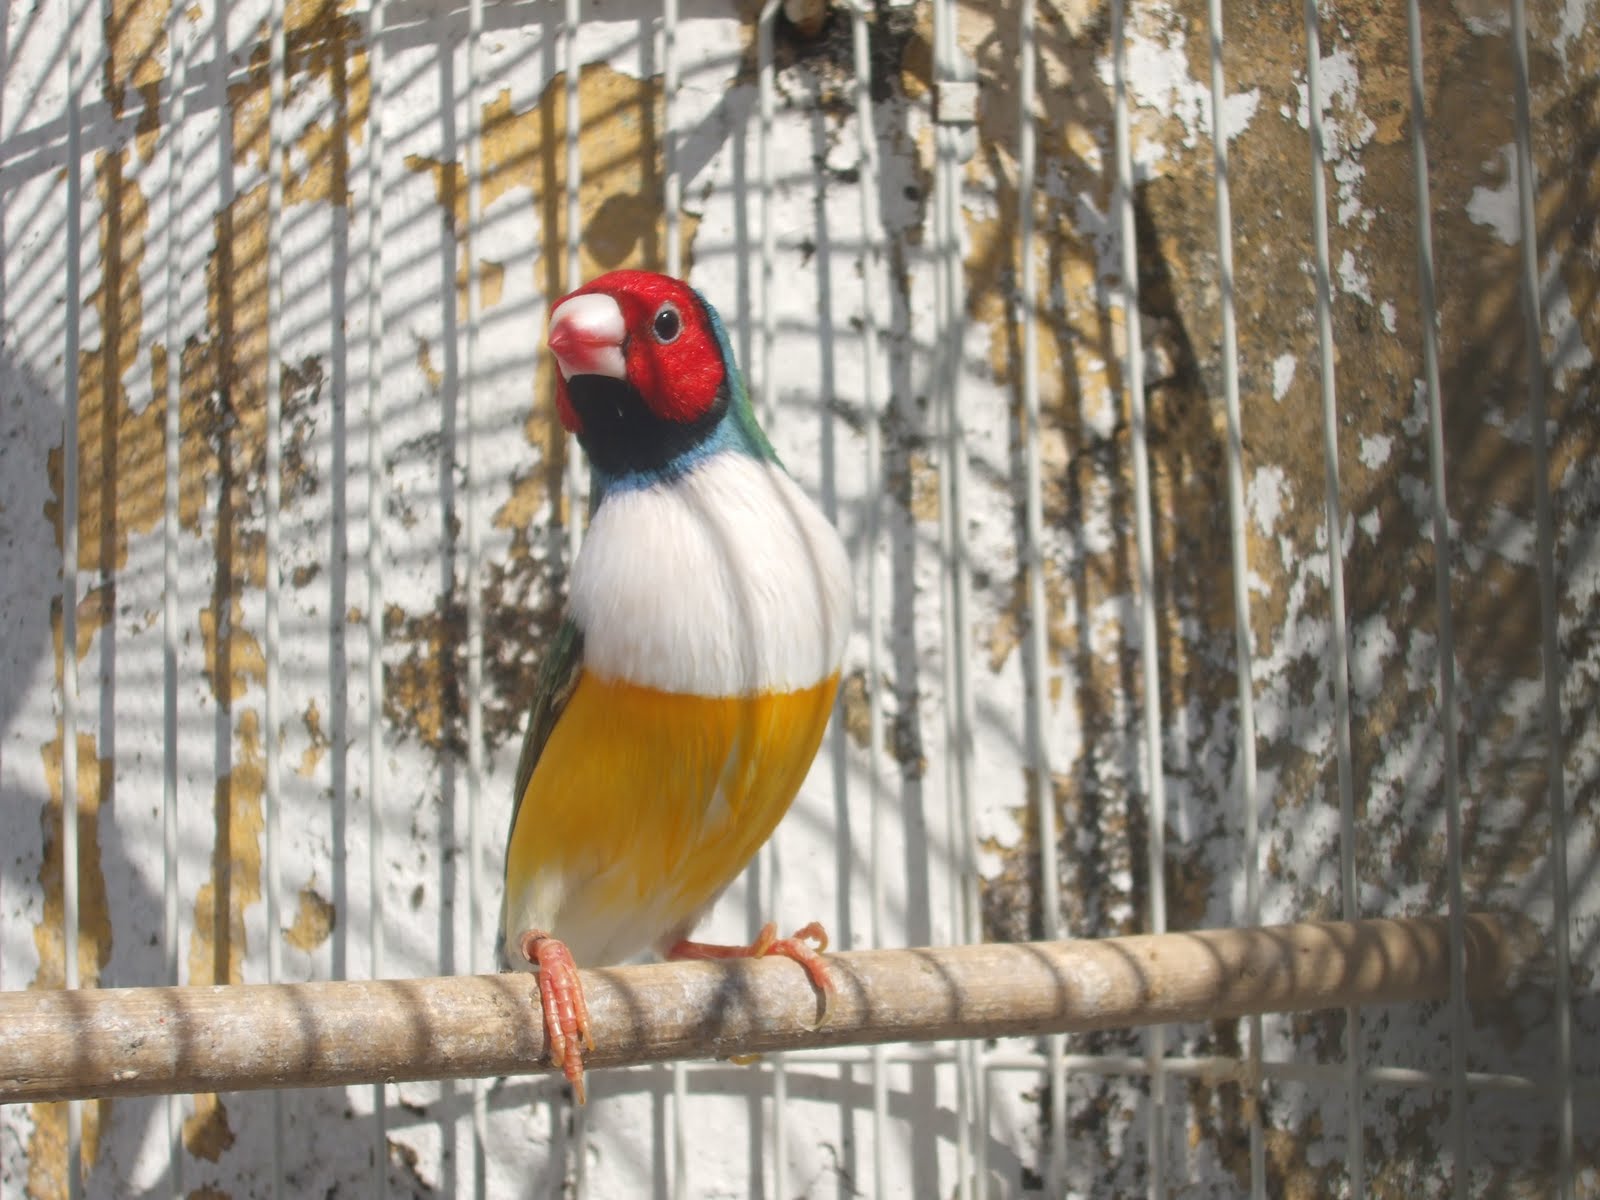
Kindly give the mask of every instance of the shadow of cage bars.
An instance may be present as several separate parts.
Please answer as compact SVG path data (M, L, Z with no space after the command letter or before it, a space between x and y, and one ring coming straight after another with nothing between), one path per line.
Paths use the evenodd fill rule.
M963 45L955 0L916 5L844 0L828 19L839 81L828 104L845 150L825 148L808 163L787 143L811 67L778 0L721 24L754 46L724 48L721 61L753 62L755 114L744 93L706 100L707 83L685 75L684 33L714 15L665 0L660 10L640 13L627 47L660 76L658 113L623 87L586 89L585 29L601 19L577 0L488 6L473 0L464 13L372 0L359 10L325 10L315 18L353 27L321 47L290 36L311 24L273 0L262 33L172 5L162 34L168 59L149 103L156 149L142 154L153 227L145 236L159 298L151 310L166 368L152 372L148 402L160 401L159 468L146 463L142 477L162 497L158 562L138 565L159 581L160 816L143 843L160 858L159 936L164 959L132 983L198 981L183 961L183 865L194 859L186 811L192 767L179 753L198 727L186 722L188 614L203 587L193 569L185 489L212 487L208 503L225 504L230 486L259 514L259 547L238 536L239 552L260 553L260 575L227 582L233 655L245 655L259 629L260 931L283 931L292 920L285 891L285 657L305 625L284 632L286 575L305 532L283 493L299 486L295 458L309 454L285 405L324 405L335 481L329 529L328 750L344 775L334 785L338 921L365 934L364 948L346 931L332 975L382 978L393 969L397 931L415 938L417 923L388 918L396 826L409 814L388 805L400 780L390 775L397 732L394 588L430 584L451 600L448 628L432 631L439 655L457 655L453 714L460 729L440 754L456 862L442 890L459 889L455 910L439 917L439 972L477 972L489 966L495 847L483 815L492 801L486 699L506 685L491 644L503 631L485 596L511 585L492 575L493 555L505 549L486 481L521 471L479 403L491 384L532 373L546 297L592 273L600 258L585 245L595 210L585 178L611 169L587 104L613 102L632 121L659 121L659 172L641 194L659 202L661 230L646 263L680 275L686 220L701 224L694 265L729 287L740 360L749 366L767 428L783 429L795 419L781 383L797 338L822 339L822 419L853 405L854 496L845 497L833 477L839 446L801 440L804 451L828 460L810 479L851 534L860 601L853 654L864 688L858 755L837 728L820 768L832 773L832 813L868 815L864 848L845 844L833 862L807 857L804 868L866 878L865 904L843 901L843 925L875 947L904 939L916 924L893 909L898 842L920 832L918 851L942 878L924 881L918 899L948 910L922 922L923 936L941 930L954 942L984 939L973 451L987 432L975 427L965 388L975 299L965 257L968 170L980 133L979 111L993 100ZM1262 1091L1273 1084L1302 1084L1340 1095L1347 1131L1339 1187L1358 1196L1380 1168L1366 1162L1369 1099L1376 1089L1426 1089L1447 1096L1443 1186L1465 1197L1473 1184L1469 1115L1475 1096L1490 1091L1547 1097L1554 1181L1565 1198L1579 1179L1574 1110L1573 961L1555 526L1551 478L1527 33L1521 0L1512 0L1509 41L1514 75L1517 212L1534 514L1553 995L1551 1052L1541 1074L1469 1069L1473 1027L1465 999L1467 897L1464 888L1451 525L1426 122L1424 41L1418 0L1406 6L1422 389L1426 426L1428 535L1435 567L1433 684L1448 874L1448 1060L1439 1067L1406 1067L1373 1061L1359 1006L1346 1010L1337 1052L1321 1062L1269 1054L1260 1015L1247 1018L1238 1052L1173 1053L1165 1025L1143 1033L1143 1044L1069 1052L1067 1039L876 1046L774 1056L731 1084L728 1067L684 1063L642 1068L643 1082L618 1084L647 1096L649 1158L591 1180L591 1125L609 1089L598 1082L594 1109L569 1110L557 1090L480 1082L443 1088L425 1118L390 1084L376 1083L362 1108L370 1145L366 1184L379 1194L408 1185L396 1174L394 1137L430 1123L457 1161L438 1168L444 1191L495 1194L494 1160L504 1151L492 1118L518 1108L544 1108L550 1166L529 1188L615 1191L619 1177L662 1194L698 1195L696 1132L718 1091L741 1099L749 1133L748 1189L777 1196L848 1189L964 1197L1017 1191L1019 1164L995 1133L996 1080L1030 1076L1037 1087L1034 1187L1055 1196L1084 1134L1073 1126L1072 1092L1107 1076L1141 1081L1123 1153L1152 1198L1185 1177L1172 1160L1174 1122L1191 1102L1177 1088L1226 1081L1244 1096L1242 1187L1269 1194L1269 1131ZM60 0L25 19L8 9L7 187L20 197L22 178L64 167L33 213L11 209L13 232L62 206L59 647L79 647L85 600L127 569L102 545L80 546L81 498L100 481L84 477L84 412L105 413L108 398L84 393L86 380L114 390L116 368L95 376L75 368L85 352L86 312L98 311L102 343L112 342L106 297L119 285L95 233L93 196L106 206L105 158L132 118L96 81L117 74L118 33L108 24L102 40L87 0ZM1058 940L1067 934L1060 853L1074 844L1050 780L1064 768L1050 728L1053 667L1041 398L1040 194L1055 196L1041 170L1038 0L1018 0L1015 21L1015 275L1001 299L1014 329L1022 728L1017 734L1030 791L1037 935ZM1166 821L1172 712L1164 712L1160 550L1154 528L1148 356L1128 51L1128 12L1112 0L1103 31L1110 94L1109 202L1102 227L1110 264L1104 306L1120 315L1107 373L1126 411L1124 453L1131 474L1132 565L1126 721L1140 740L1134 753L1145 857L1141 924L1152 934L1168 930ZM1262 925L1263 789L1258 774L1254 627L1221 0L1206 12L1237 759L1227 788L1241 829L1235 873L1241 924ZM1308 145L1340 917L1364 917L1357 867L1359 824L1345 590L1348 516L1334 332L1322 27L1314 0L1305 4L1303 78ZM925 377L944 809L913 830L891 828L905 763L893 760L906 618L885 537L918 537L888 509L893 483L881 439L918 370ZM784 327L785 255L806 238L788 196L821 173L857 203L856 240L833 239L849 269L829 268L820 287L853 277L859 314L848 328L821 328L842 302L823 296L821 322L810 328ZM365 99L338 101L323 127L343 148L330 168L345 190L324 226L294 228L311 173L303 132L309 100L292 84L318 54L364 56ZM932 199L916 260L926 311L913 314L899 275L912 270L885 227L901 172L888 172L881 143L892 131L931 146L926 186ZM60 985L79 988L83 900L79 754L63 749L59 759ZM891 131L873 41L894 22L927 18L929 92L925 125ZM439 542L406 560L388 509L396 463L419 438L435 437ZM523 171L539 189L541 266L514 303L504 267L479 250L505 220L501 179ZM255 439L232 481L216 454L206 460L222 481L185 482L186 392L197 373L210 371L208 401ZM556 532L542 549L546 583L559 583L580 539L586 482L579 456L551 435L545 515ZM198 1170L186 1131L196 1114L182 1097L154 1107L139 1171L155 1173L151 1190L182 1194ZM794 1101L839 1104L850 1168L828 1185L794 1173ZM295 1145L309 1137L294 1093L272 1092L269 1134L250 1141L273 1195L296 1194L305 1185ZM553 91L540 99L538 150L508 161L496 96L532 69ZM298 290L325 288L331 375L312 388L286 347L305 342ZM78 653L60 653L55 690L61 748L109 714L86 709ZM730 227L706 236L708 206L684 191L713 155L729 154L737 193ZM226 235L213 216L245 198L236 190L234 164L254 169L260 212L230 233L239 243L238 261L202 260L195 247ZM396 329L416 359L437 353L436 413L396 405ZM209 329L226 320L227 271L256 289L261 324L233 332L237 344L187 358ZM416 180L431 179L444 211L438 244L385 220ZM779 912L787 888L781 840L765 850L745 886L748 914ZM426 120L451 126L441 132L439 162L396 175L395 150ZM87 1180L83 1104L72 1101L64 1124L65 1172L70 1194ZM46 56L27 33L55 20L65 63L52 59L25 80L13 65ZM414 332L417 306L434 305L445 337L426 350ZM287 980L284 937L263 935L267 983ZM59 118L37 137L50 79L64 79ZM235 356L254 354L260 385L252 400ZM935 1098L925 1114L903 1082L932 1081ZM26 312L27 292L8 285L8 328ZM859 370L859 396L835 396L836 378ZM437 112L409 99L430 72ZM937 1121L932 1138L896 1131L924 1116ZM221 705L214 730L222 742L239 736ZM239 767L231 749L211 765L215 780ZM395 282L434 270L433 290ZM533 30L523 52L507 50L520 26ZM197 138L195 118L232 125ZM146 66L156 70L160 38L148 37ZM152 74L121 64L125 80L146 83ZM717 59L695 40L693 65ZM835 215L821 200L810 215L816 223ZM926 337L911 337L913 315L928 322ZM231 98L259 86L260 103ZM744 160L753 122L755 161Z

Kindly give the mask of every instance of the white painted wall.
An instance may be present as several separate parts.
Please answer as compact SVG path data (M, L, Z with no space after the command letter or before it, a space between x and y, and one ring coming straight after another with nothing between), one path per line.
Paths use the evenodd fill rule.
M0 103L0 987L50 982L45 830L61 793L46 748L59 739L51 607L60 595L56 454L69 381L68 324L93 360L104 345L110 236L123 250L113 488L126 561L89 559L78 572L77 595L114 581L114 603L81 609L78 728L108 762L97 853L104 987L162 983L163 577L159 489L161 361L186 344L226 345L216 302L264 245L251 193L267 178L259 155L238 155L238 139L263 112L261 4L199 2L175 22L186 61L186 113L175 143L164 106L158 136L139 142L141 99L102 86L106 35L93 16L70 26L79 38L82 306L67 297L66 5L7 8ZM862 566L847 672L866 670L865 570L875 571L886 618L879 699L899 750L871 756L838 722L758 873L728 891L702 933L713 940L823 918L840 948L958 941L954 878L967 836L953 817L940 597L936 318L927 90L907 54L874 114L884 161L879 217L894 253L865 263L848 73L838 52L780 71L771 145L775 185L770 213L760 203L760 132L749 12L699 0L683 5L675 108L693 281L719 307L757 388L771 380L776 410L767 428L789 468L832 513ZM506 602L539 606L562 561L548 502L529 510L526 542L497 520L542 452L527 436L551 251L537 172L492 196L472 253L504 271L473 343L455 287L460 232L451 228L426 162L463 162L469 121L465 11L389 4L383 126L383 603L396 611L388 659L427 668L425 630L464 584L470 488L486 565L517 557ZM326 938L282 947L286 979L370 974L366 650L369 125L344 140L350 156L350 205L296 198L343 94L326 64L295 71L284 127L293 143L277 333L282 363L316 364L285 400L303 488L286 487L281 529L281 927L307 887L334 906ZM1072 474L1079 491L1046 536L1058 691L1043 721L1063 814L1067 918L1075 934L1143 925L1137 649L1110 124L1045 130L1048 202L1071 214L1060 242L1090 266L1051 282L1047 318L1083 338L1049 370L1048 486ZM1264 920L1337 914L1339 838L1319 481L1267 430L1319 395L1310 289L1295 294L1288 346L1243 320ZM958 1180L956 1074L950 1065L888 1069L889 1124L875 1145L867 1069L788 1059L781 1082L772 1065L695 1064L683 1119L688 1195L873 1195L880 1151L889 1193L951 1195ZM671 1072L664 1068L592 1075L584 1151L549 1078L491 1081L481 1162L467 1085L401 1084L386 1093L392 1194L667 1194L675 1171ZM1014 373L996 379L991 340L1006 326L1009 269L983 280L957 356L973 486L962 514L975 568L972 655L978 864L997 897L1034 839L1018 599ZM380 903L390 977L487 969L518 739L498 728L484 748L481 855L471 858L467 759L420 734L414 713L384 724ZM1579 1072L1593 1077L1600 965L1593 806L1599 762L1588 722L1600 648L1590 635L1600 564L1590 535L1600 481L1584 454L1593 430L1598 329L1567 289L1576 252L1558 240L1542 263L1555 444ZM210 981L216 945L204 928L223 815L237 824L261 809L217 801L262 755L263 677L246 662L230 709L209 673L204 614L228 579L218 576L227 502L241 562L262 529L259 463L229 491L214 461L180 537L177 644L179 962L183 981ZM1351 614L1362 762L1361 909L1369 914L1439 910L1442 758L1434 726L1432 633L1389 621L1399 593ZM1514 906L1550 923L1537 672L1504 681L1462 662L1464 727L1492 748L1465 758L1468 807L1493 873L1468 865L1475 902ZM1191 919L1244 921L1236 708L1199 687L1164 698L1171 856L1196 882ZM1322 60L1341 313L1387 305L1369 337L1415 356L1415 322L1398 325L1380 267L1395 249L1369 231L1383 229L1363 157L1382 145L1362 56L1377 53L1331 17ZM1348 554L1402 516L1426 522L1426 392L1405 372L1371 400L1365 343L1346 342ZM1210 115L1200 25L1168 5L1138 5L1129 55L1139 177L1158 184L1210 169ZM371 1187L373 1091L357 1088L284 1095L286 1192L349 1195ZM1073 1076L1071 1195L1119 1195L1143 1188L1144 1084ZM535 111L564 62L558 9L529 3L488 6L476 99ZM1422 1089L1370 1093L1369 1159L1398 1164L1380 1185L1441 1190L1442 1096ZM160 1101L116 1101L104 1123L86 1190L92 1195L172 1192ZM1335 1088L1278 1085L1270 1098L1273 1162L1341 1187L1343 1095ZM181 1189L241 1197L271 1192L272 1098L225 1098L231 1143L212 1157L181 1155ZM1236 155L1310 124L1303 61L1240 63L1225 122ZM1172 1082L1172 1170L1206 1196L1240 1184L1220 1092ZM999 1195L1040 1169L1040 1077L995 1071L986 1152ZM1458 588L1511 586L1524 599L1533 567L1531 502L1460 526ZM655 9L624 2L586 5L575 57L650 81L662 71ZM1010 255L1010 149L989 124L960 198L964 243L974 263L998 221ZM49 1194L61 1183L38 1109L0 1108L0 1192ZM1473 1069L1547 1071L1548 1007L1535 994L1497 1012ZM1450 1025L1435 1011L1369 1013L1369 1063L1445 1067ZM135 0L117 6L118 76L169 95L167 10ZM1044 78L1103 101L1114 74L1094 13L1057 5L1080 41L1049 42ZM1439 202L1502 245L1519 243L1504 158ZM1231 627L1173 609L1163 659L1231 673ZM266 979L268 931L258 836L245 830L241 979ZM980 63L986 122L1010 83L999 19L968 13L962 41ZM1196 565L1184 531L1220 519L1163 507L1160 573L1227 581L1218 563ZM1339 1062L1336 1025L1269 1020L1269 1058ZM1552 95L1597 55L1586 4L1535 30L1567 70ZM1551 1128L1545 1109L1476 1140L1484 1168L1516 1160ZM232 403L258 413L266 328L243 318ZM365 62L365 9L332 41L304 8L290 27L354 70ZM862 429L869 372L886 411L880 498L871 492ZM1522 396L1491 393L1481 415L1523 456L1529 436ZM884 928L873 931L869 788L883 805ZM238 454L255 426L230 434L215 417L217 394L184 375L187 405ZM240 589L240 661L265 636L258 578ZM1215 288L1186 331L1207 370ZM1176 1031L1173 1053L1218 1053L1219 1031ZM856 322L869 294L883 349L866 362ZM493 661L537 649L493 624ZM101 156L123 155L122 184L109 193L95 176ZM1138 1039L1086 1039L1075 1052L1139 1053ZM764 219L777 247L770 295L759 268ZM1197 292L1215 275L1210 242L1190 260ZM493 154L538 153L531 122ZM782 1162L775 1162L775 1088L784 1088ZM879 544L864 545L868 505L881 503ZM87 504L106 458L85 450ZM1309 271L1301 241L1286 241L1288 271ZM1284 239L1304 239L1298 208L1281 220ZM638 147L618 125L585 135Z

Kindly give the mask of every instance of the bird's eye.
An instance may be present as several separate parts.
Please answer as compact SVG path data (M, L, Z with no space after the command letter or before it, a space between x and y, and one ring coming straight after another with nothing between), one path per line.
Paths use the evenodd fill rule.
M655 338L660 344L669 344L676 340L681 332L682 326L681 318L676 306L669 302L659 308L652 321L652 331Z

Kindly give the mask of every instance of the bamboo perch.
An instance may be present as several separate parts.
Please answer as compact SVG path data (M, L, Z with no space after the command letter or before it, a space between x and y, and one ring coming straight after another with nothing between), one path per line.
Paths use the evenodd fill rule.
M857 1044L1074 1032L1275 1012L1438 999L1448 995L1449 925L1441 917L1295 925L1060 942L852 952L829 956L839 993L830 1023L818 1029L819 998L796 964L778 959L657 964L582 972L597 1048L586 1060L593 1067ZM0 1103L502 1075L547 1070L534 975L511 975L291 984L0 993ZM1473 914L1465 918L1467 994L1500 992L1531 959L1537 943L1525 919Z

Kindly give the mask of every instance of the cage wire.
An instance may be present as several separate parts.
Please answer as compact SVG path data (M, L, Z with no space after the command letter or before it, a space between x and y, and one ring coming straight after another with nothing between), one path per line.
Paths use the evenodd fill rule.
M0 56L0 323L3 339L0 985L9 989L416 976L487 970L510 785L533 673L583 534L585 468L555 421L541 336L551 301L587 277L624 264L686 274L722 311L767 432L850 545L858 601L839 706L801 799L701 932L727 941L820 917L840 948L1014 940L1439 912L1451 921L1447 1001L1085 1035L854 1048L593 1072L583 1110L551 1076L0 1108L0 1193L7 1195L1600 1195L1597 822L1597 242L1600 45L1592 3L1247 6L1185 0L503 2L46 0L7 7ZM1463 916L1484 907L1531 915L1549 954L1534 984L1467 1006Z

